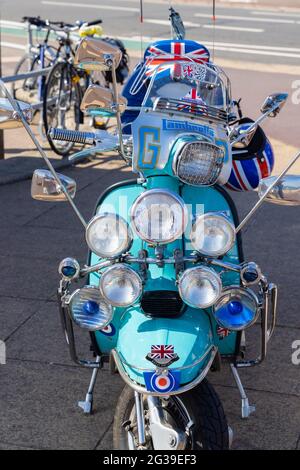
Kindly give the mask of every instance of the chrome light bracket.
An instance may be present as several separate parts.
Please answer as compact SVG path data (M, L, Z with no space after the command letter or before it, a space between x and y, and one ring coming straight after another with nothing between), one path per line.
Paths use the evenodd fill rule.
M181 250L177 249L175 249L173 254L175 262L176 279L180 274L180 273L184 271L185 267L183 252Z
M96 361L92 361L79 359L77 354L76 343L72 320L68 311L69 306L68 303L70 297L69 292L69 287L70 283L64 280L61 280L57 293L59 309L60 318L64 336L66 340L69 350L70 356L72 361L78 365L89 368L98 369L103 367L102 355Z
M147 280L148 266L146 259L147 261L148 254L146 250L140 250L138 253L138 257L141 262L139 266L139 273L144 284Z
M236 368L240 368L251 367L259 365L265 360L267 354L268 344L273 334L276 325L277 317L277 287L275 284L267 282L266 278L263 278L260 283L260 292L261 304L260 308L261 322L261 348L260 355L256 359L252 360L248 360L236 361L234 365Z

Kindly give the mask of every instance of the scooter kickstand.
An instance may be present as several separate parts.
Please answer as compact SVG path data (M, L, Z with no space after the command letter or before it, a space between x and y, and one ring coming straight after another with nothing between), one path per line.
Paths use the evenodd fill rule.
M87 394L86 393L85 401L80 401L78 402L78 406L83 410L84 414L88 415L92 414L93 408L93 393L96 382L97 376L99 369L100 368L94 368L92 372L92 376L90 382ZM98 356L96 358L96 362L99 363L101 362L101 358L102 357Z
M249 400L247 396L243 386L237 369L234 364L230 364L232 373L238 388L241 398L242 403L241 410L241 415L242 419L248 419L251 414L255 412L256 409L254 405L249 405Z

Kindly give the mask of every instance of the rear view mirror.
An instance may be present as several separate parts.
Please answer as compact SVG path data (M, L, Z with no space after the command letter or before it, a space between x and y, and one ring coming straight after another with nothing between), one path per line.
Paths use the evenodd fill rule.
M278 182L266 197L265 201L281 205L295 206L300 205L300 175L286 175ZM273 176L271 177L265 178L260 181L258 191L259 197L261 198L269 188L273 184L277 177Z
M32 198L36 200L43 201L47 201L58 202L67 200L65 195L57 182L49 170L37 169L39 170L35 170L32 178L31 193ZM76 191L76 182L72 179L68 177L61 174L57 174L60 180L61 184L65 187L72 198L74 198Z
M122 57L122 53L120 49L102 40L89 37L82 39L76 51L74 63L78 68L90 71L108 71L113 67L117 68L120 62Z
M114 98L113 93L111 89L102 87L98 85L92 85L88 87L85 93L81 103L81 111L91 116L98 116L98 115L110 117L114 115L118 109L122 114L125 110L127 105L127 99L121 96L118 97L118 104L116 104Z
M248 147L252 140L257 130L257 126L252 122L253 123L244 123L239 125L235 128L233 130L230 135L230 138L235 148L244 148Z
M23 126L21 119L18 113L15 111L7 98L0 98L0 129L11 129L21 127ZM30 105L21 101L17 101L18 104L27 122L31 123L33 116L33 111Z
M270 95L269 95L264 102L262 106L261 111L264 115L265 114L271 113L268 115L271 117L275 117L279 113L286 102L288 97L288 93L278 93Z

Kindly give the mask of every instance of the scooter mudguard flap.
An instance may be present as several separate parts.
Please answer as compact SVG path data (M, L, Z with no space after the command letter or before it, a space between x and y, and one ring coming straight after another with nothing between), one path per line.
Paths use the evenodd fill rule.
M203 311L187 307L182 315L177 318L153 318L147 317L140 311L139 307L129 307L120 319L119 332L116 349L130 379L141 385L145 385L144 371L153 372L158 368L146 357L158 353L158 359L167 354L177 359L169 367L170 372L176 371L181 385L187 384L196 378L206 366L211 356L211 352L205 355L210 349L213 344L213 338L209 315ZM204 356L203 360L199 360Z

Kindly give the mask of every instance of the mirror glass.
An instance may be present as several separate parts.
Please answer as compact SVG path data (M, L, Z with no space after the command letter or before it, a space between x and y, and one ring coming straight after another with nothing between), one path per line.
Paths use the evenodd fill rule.
M110 117L116 114L116 103L115 103L112 90L108 88L102 87L98 85L89 86L84 95L81 104L81 111L82 111L90 116L105 116ZM127 100L123 96L119 96L118 99L119 110L122 114L125 110L127 105Z
M62 190L50 171L42 169L35 170L32 178L31 193L32 198L36 200L43 201L47 201L58 202L67 200ZM57 173L58 176L61 182L67 190L72 198L74 198L76 191L76 182L72 179L64 175Z
M120 62L122 57L122 53L120 49L100 39L97 39L89 37L82 39L76 51L74 63L78 68L90 71L107 71L111 69L113 65L116 69Z
M274 117L279 113L286 102L288 97L288 93L274 93L276 94L269 95L264 102L260 111L264 114L270 112L272 109L273 111L270 115L270 117Z
M278 182L268 195L264 201L274 203L280 205L284 205L295 206L300 205L300 175L286 175ZM272 176L261 180L259 185L258 192L260 199L274 182L278 176Z
M23 125L16 111L15 111L7 98L0 98L0 129L11 129L16 128L24 126ZM17 101L22 111L24 116L29 124L32 120L33 116L33 111L30 105L21 101Z

